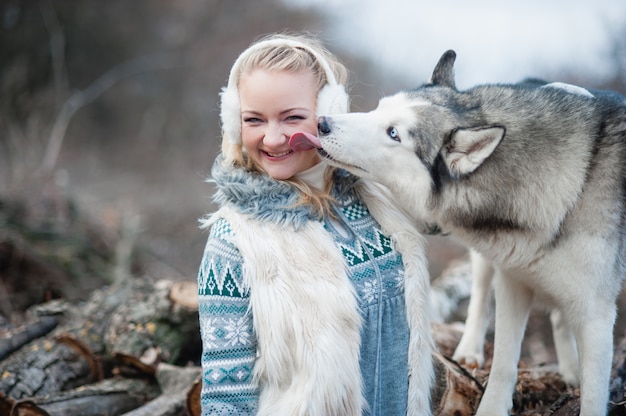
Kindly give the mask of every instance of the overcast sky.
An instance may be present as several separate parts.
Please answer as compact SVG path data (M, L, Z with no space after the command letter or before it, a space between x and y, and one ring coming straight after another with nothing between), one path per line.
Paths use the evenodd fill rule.
M386 67L407 75L407 81L417 84L426 81L440 56L446 49L453 49L458 53L455 66L457 86L461 89L483 82L516 82L527 76L546 77L564 68L601 79L612 71L608 57L611 37L617 28L626 25L626 0L475 0L471 1L453 0L424 1L418 0L283 0L297 7L318 7L333 19L330 31L324 34L324 38L341 47L373 56Z

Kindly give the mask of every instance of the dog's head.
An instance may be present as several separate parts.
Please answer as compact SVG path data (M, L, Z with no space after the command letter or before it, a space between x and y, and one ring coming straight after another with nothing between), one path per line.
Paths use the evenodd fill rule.
M413 185L420 182L431 187L443 173L452 179L457 179L474 172L493 151L504 135L504 128L499 126L462 127L464 114L456 110L461 107L467 107L464 96L456 90L453 69L455 51L448 51L441 58L434 70L430 81L417 89L403 92L381 99L377 108L369 113L354 113L320 117L318 123L319 153L332 164L343 168L359 176L380 182L392 189L405 186L407 181Z

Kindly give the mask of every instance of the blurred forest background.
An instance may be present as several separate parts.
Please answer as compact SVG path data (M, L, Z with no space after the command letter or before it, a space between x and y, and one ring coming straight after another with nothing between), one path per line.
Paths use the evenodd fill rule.
M279 0L132 0L54 0L0 0L0 314L6 317L21 307L70 292L78 298L94 287L129 274L155 278L194 280L207 234L198 229L198 218L213 210L211 185L204 182L219 146L218 91L225 85L230 66L241 50L258 37L269 32L306 30L319 35L352 71L351 92L354 112L372 109L382 95L414 85L400 85L400 79L385 72L374 59L354 55L325 36L329 22L313 9L296 9ZM11 231L29 225L29 237L42 251L35 256L40 263L55 255L58 262L69 266L90 256L85 247L102 250L97 260L74 267L71 278L60 277L49 288L41 287L42 276L29 280L21 261L30 254L19 252L20 243ZM611 89L626 93L626 27L614 37L615 76L608 80L587 79L566 68L559 74L529 74L591 87ZM434 278L449 259L463 255L464 250L447 240L434 238L428 252ZM64 239L64 249L51 253L44 250L53 239ZM13 295L21 290L32 294L24 298ZM70 238L64 235L73 229L77 234ZM436 62L427 62L426 74ZM124 270L123 259L131 259ZM75 291L61 288L64 284Z

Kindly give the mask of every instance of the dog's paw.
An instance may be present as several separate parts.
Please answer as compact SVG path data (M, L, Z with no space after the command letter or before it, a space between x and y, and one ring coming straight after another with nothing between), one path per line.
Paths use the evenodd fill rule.
M476 368L482 368L484 364L484 357L481 355L453 354L453 360L466 367L475 369Z
M474 346L470 347L465 343L461 339L461 343L457 347L454 353L452 358L457 362L467 367L474 368L482 368L484 364L484 355L482 350L482 346L478 348Z

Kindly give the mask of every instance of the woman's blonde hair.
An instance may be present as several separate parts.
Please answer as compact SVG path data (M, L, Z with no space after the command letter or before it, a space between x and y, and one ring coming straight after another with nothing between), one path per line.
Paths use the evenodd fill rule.
M345 66L339 62L337 58L325 48L319 40L309 34L273 34L260 39L243 52L233 67L229 82L235 82L234 88L235 92L242 75L250 72L255 69L295 72L310 70L315 76L318 92L330 83L326 72L328 68L332 71L336 82L343 89L348 77L348 72ZM324 189L320 190L294 177L286 180L301 192L302 196L298 204L310 204L319 216L333 215L330 205L333 200L331 196L332 183L331 178L334 168L327 167L324 177ZM245 155L239 138L228 137L229 134L235 134L224 128L222 142L222 153L224 157L223 163L258 173L262 172L261 168L253 160ZM317 56L323 57L328 67L325 69ZM284 40L287 42L266 42L270 40ZM305 46L298 48L297 43ZM223 98L221 105L225 106Z

